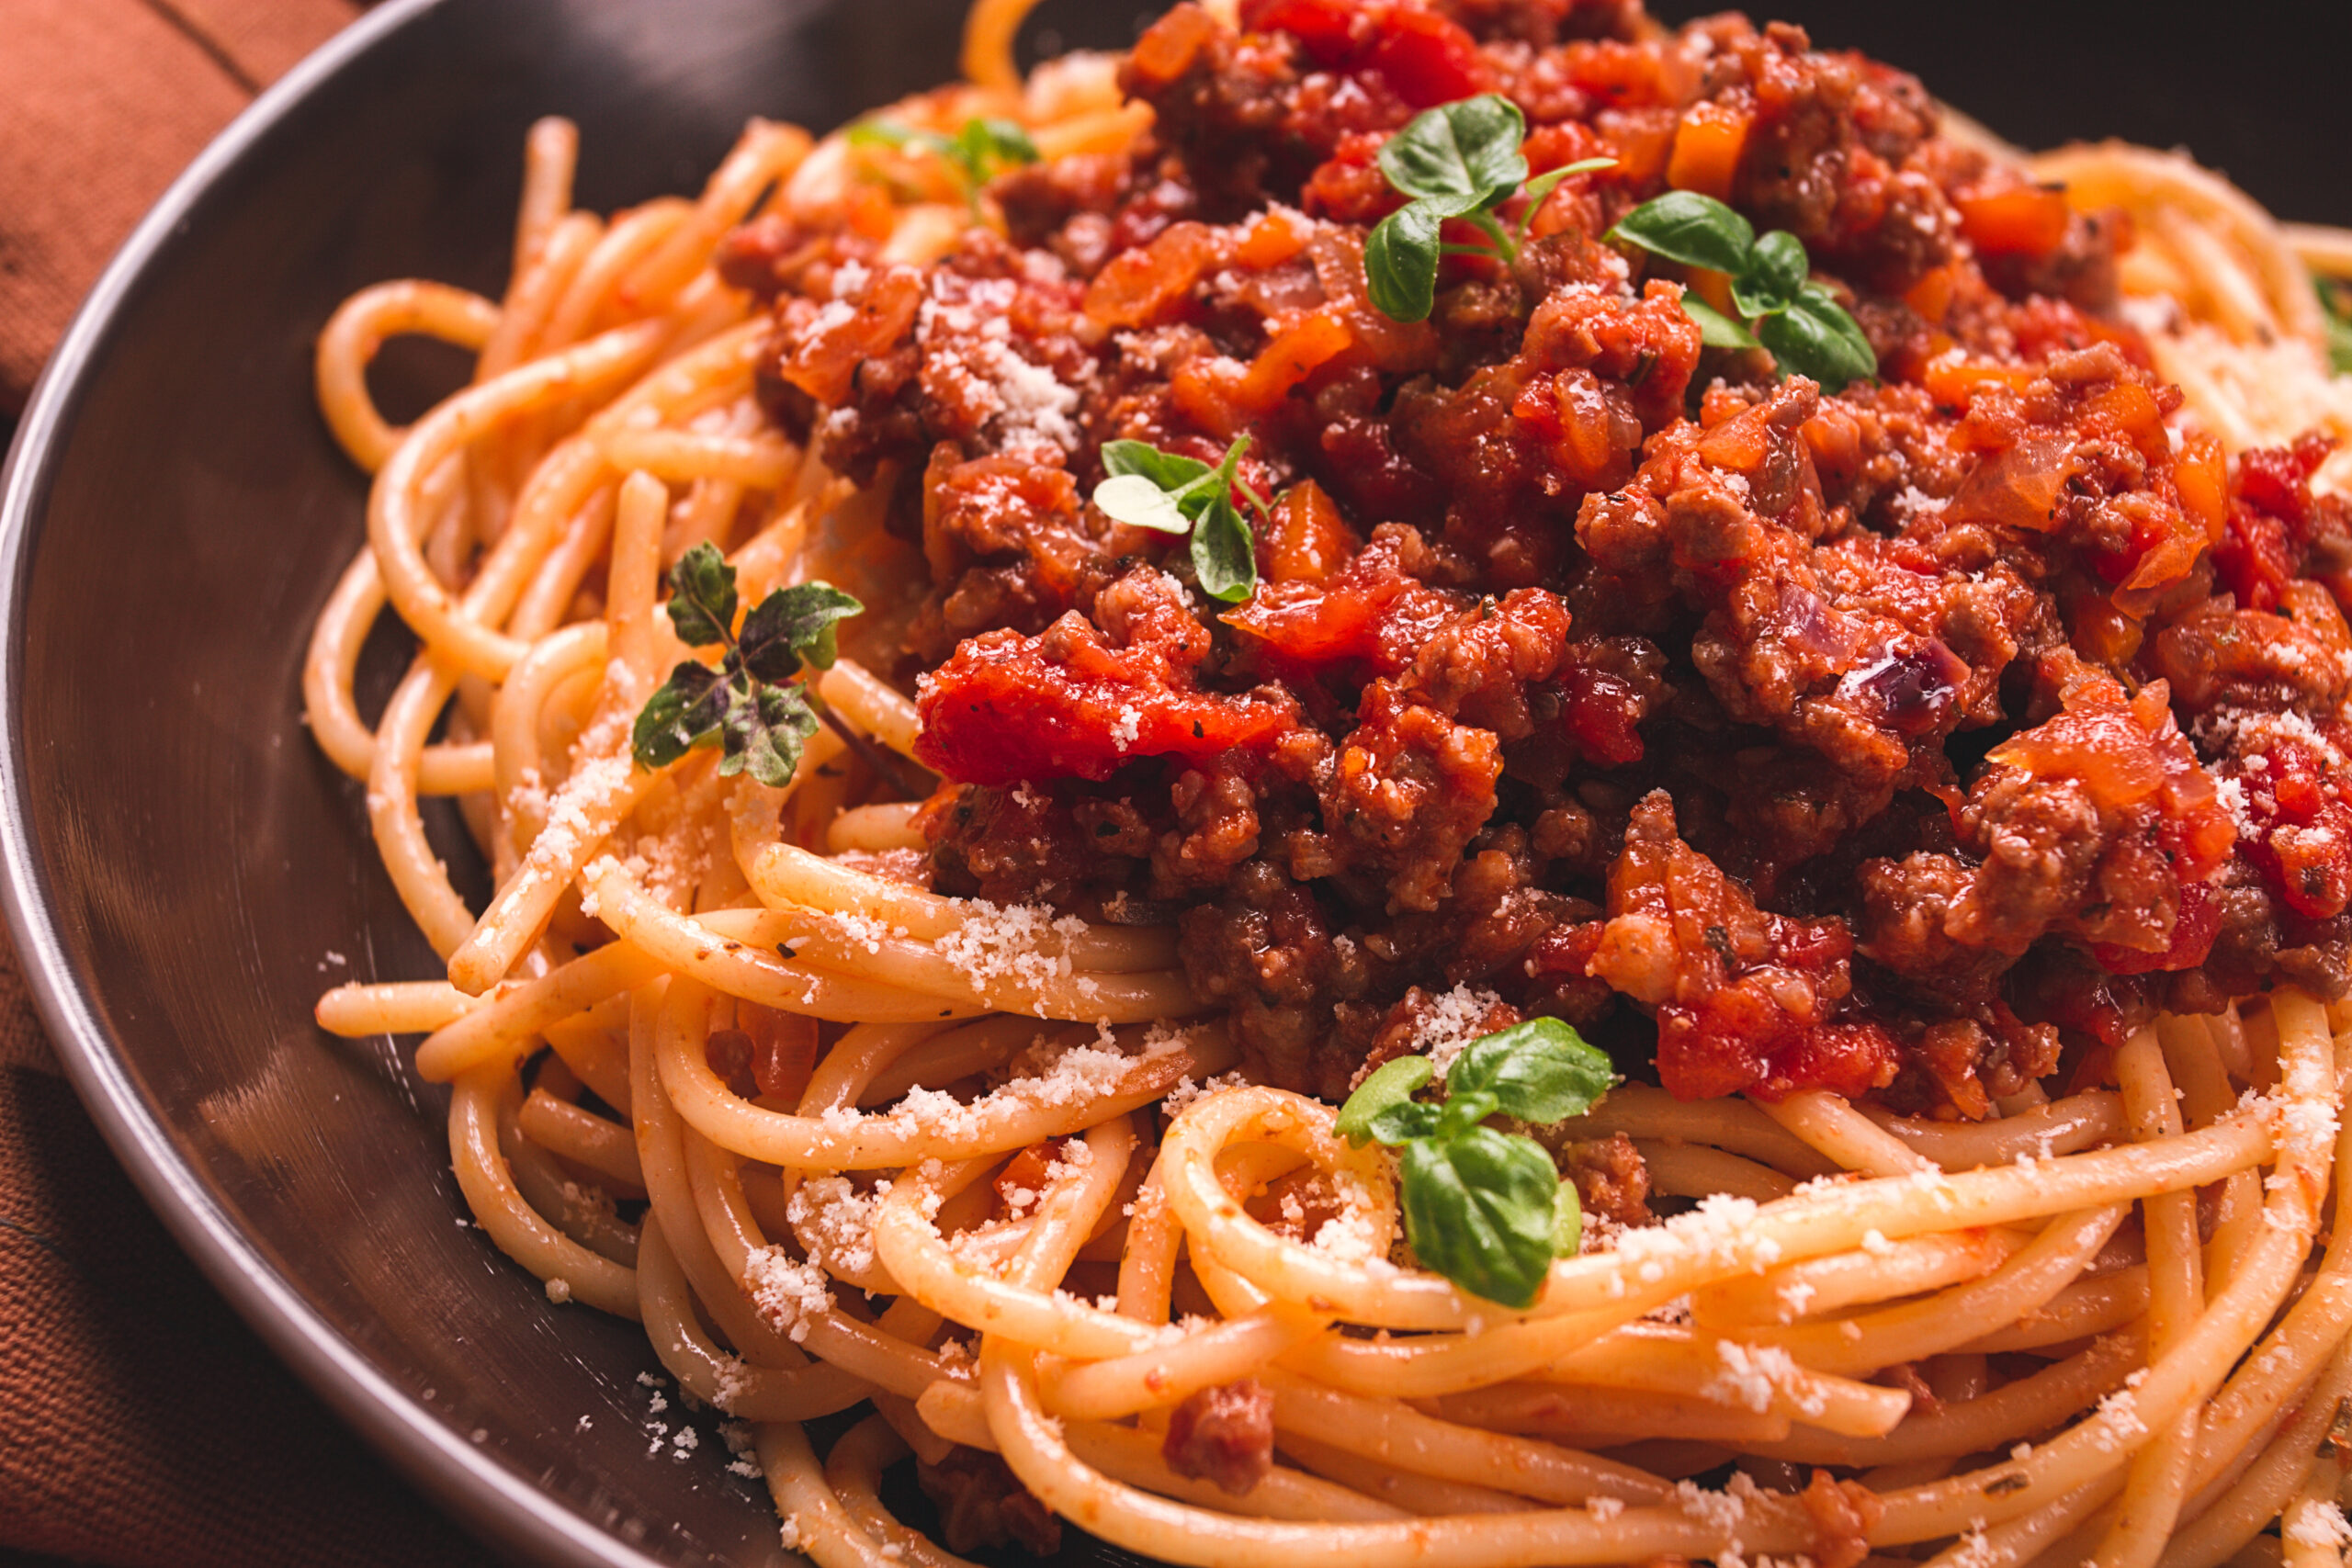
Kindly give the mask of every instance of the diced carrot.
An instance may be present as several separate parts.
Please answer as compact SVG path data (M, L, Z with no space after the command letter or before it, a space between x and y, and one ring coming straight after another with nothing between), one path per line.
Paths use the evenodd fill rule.
M1694 191L1721 200L1728 200L1750 123L1749 112L1743 105L1709 100L1691 107L1679 119L1668 162L1668 183L1677 188Z
M1905 304L1925 321L1932 324L1939 324L1945 320L1956 290L1956 278L1953 265L1948 265L1928 270L1904 296Z
M1234 255L1236 265L1253 270L1264 270L1280 265L1295 255L1304 246L1306 236L1290 214L1281 208L1270 208L1253 216L1243 233Z
M853 184L845 196L847 227L861 236L884 241L892 233L897 219L897 207L888 190L880 185Z
M1330 497L1310 478L1293 486L1276 505L1263 533L1266 575L1272 581L1322 582L1341 569L1359 548L1359 543Z
M1651 107L1604 110L1595 117L1595 124L1607 152L1618 159L1618 167L1609 172L1611 178L1625 188L1642 188L1664 177L1680 116L1673 108L1658 106Z
M1978 389L1989 386L2005 386L2021 391L2038 377L2031 367L1993 365L1950 356L1940 356L1927 365L1922 383L1939 405L1965 409Z
M1111 260L1089 285L1083 309L1091 319L1109 327L1133 327L1151 324L1166 308L1190 291L1200 276L1216 261L1221 245L1215 231L1195 221L1176 222L1142 249L1126 251Z
M2205 529L2210 545L2221 544L2228 517L2228 489L2225 457L2218 438L2203 431L2192 431L2187 435L2176 468L2176 480L2185 513Z
M2086 413L2109 422L2132 439L2144 456L2157 461L2169 448L2169 439L2164 427L2162 412L2147 389L2134 381L2120 381L2104 389L2089 401Z
M1820 411L1799 428L1818 470L1826 479L1833 475L1849 479L1859 471L1862 460L1860 427L1842 404L1825 400Z
M1129 57L1130 67L1144 83L1170 83L1184 73L1200 50L1218 31L1218 24L1200 5L1179 5L1158 20L1137 40Z
M1049 1140L1023 1147L997 1175L992 1184L1004 1202L1024 1208L1034 1205L1048 1184L1048 1174L1061 1156L1065 1140Z
M1954 198L1964 234L1976 250L1984 254L2044 254L2056 248L2065 236L2070 210L2063 189L2022 185L1996 191L1962 194Z
M1269 412L1314 370L1349 346L1352 340L1349 328L1335 313L1317 310L1279 333L1256 357L1231 395L1237 404L1252 414Z
M2086 596L2072 606L2069 615L2070 642L2077 653L2093 663L2114 668L2124 667L2136 654L2145 636L2142 623L2122 613L2106 597Z

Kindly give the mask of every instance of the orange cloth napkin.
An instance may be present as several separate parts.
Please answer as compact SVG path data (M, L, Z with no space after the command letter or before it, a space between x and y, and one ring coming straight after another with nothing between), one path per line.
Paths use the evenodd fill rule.
M270 1568L330 1564L475 1567L492 1559L403 1483L279 1364L187 1260L120 1170L62 1078L5 942L0 942L0 1568L73 1561L133 1568ZM79 299L132 225L189 159L266 84L359 13L352 0L0 0L0 440Z

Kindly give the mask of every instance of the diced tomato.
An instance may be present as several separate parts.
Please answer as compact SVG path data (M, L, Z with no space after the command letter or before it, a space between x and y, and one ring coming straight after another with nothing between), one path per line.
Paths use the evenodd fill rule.
M2064 242L2070 216L2064 190L2020 184L2000 190L1962 193L1954 198L1963 233L1978 252L1990 254L2015 254L2040 255L2048 254Z
M1132 757L1171 755L1194 760L1269 744L1296 722L1295 704L1258 694L1238 697L1195 691L1151 649L1115 649L1073 613L1039 638L1002 630L968 638L930 679L918 704L922 725L915 753L925 765L957 782L1001 786L1059 778L1106 779ZM1047 638L1057 638L1056 653L1047 652Z
M2116 975L2134 975L2155 972L2175 972L2197 967L2204 963L2220 931L2222 903L2209 883L2197 883L2183 886L2170 945L2161 952L2147 952L2104 943L2092 945L2092 955L2103 969Z
M1331 70L1345 61L1354 49L1351 29L1351 6L1347 0L1245 0L1238 12L1242 28L1248 31L1283 31L1295 37L1316 65Z
M1270 582L1321 583L1341 569L1361 547L1328 492L1309 478L1292 487L1277 502L1259 538L1261 572Z
M1747 107L1736 103L1708 99L1684 112L1675 136L1668 167L1668 183L1676 188L1693 191L1724 201L1729 200L1751 118Z
M1487 87L1486 74L1476 39L1459 25L1436 12L1399 7L1389 16L1368 53L1366 64L1379 72L1399 96L1415 108L1425 108L1475 96Z

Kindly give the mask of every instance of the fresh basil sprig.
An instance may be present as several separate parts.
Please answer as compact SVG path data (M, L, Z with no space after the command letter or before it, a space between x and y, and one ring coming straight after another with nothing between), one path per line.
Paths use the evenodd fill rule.
M1041 153L1027 131L1016 122L997 117L978 117L967 120L955 137L910 127L884 118L867 118L850 127L845 139L853 145L876 145L930 152L956 171L973 214L978 217L979 191L994 175L1009 168L1038 163Z
M1481 229L1504 262L1515 259L1530 221L1552 189L1567 176L1614 165L1614 159L1589 159L1549 171L1530 183L1522 145L1526 124L1520 107L1499 94L1487 93L1422 112L1383 144L1377 164L1394 189L1414 199L1374 227L1365 244L1364 263L1368 291L1374 307L1396 321L1419 321L1431 313L1440 255L1450 253L1481 254L1481 246L1448 246L1440 241L1443 222L1462 219ZM1516 228L1507 231L1493 213L1524 184L1528 200Z
M775 590L745 616L740 634L733 629L738 603L735 569L707 542L692 547L673 568L667 611L680 638L691 647L722 646L726 651L717 669L695 660L682 661L645 704L632 728L632 751L637 763L650 770L668 765L698 747L722 746L721 776L750 771L760 783L780 789L790 783L806 740L817 728L816 694L793 678L806 668L830 669L837 658L837 623L864 608L856 598L820 581Z
M1561 1020L1539 1017L1479 1039L1464 1047L1446 1074L1447 1099L1434 1105L1411 1098L1433 1075L1425 1056L1398 1057L1373 1072L1340 1108L1334 1128L1355 1145L1374 1141L1400 1148L1400 1196L1408 1239L1419 1261L1474 1294L1519 1309L1534 1303L1554 1258L1577 1252L1583 1220L1575 1185L1560 1180L1550 1155L1534 1139L1483 1126L1486 1119L1498 1113L1544 1125L1589 1110L1614 1082L1609 1059Z
M1248 599L1257 584L1253 537L1249 523L1233 502L1238 463L1250 445L1249 436L1237 437L1216 466L1128 438L1104 443L1102 458L1109 477L1097 486L1091 498L1098 508L1116 521L1165 533L1191 536L1190 552L1202 590L1222 602L1234 603ZM1243 486L1242 491L1262 518L1270 506Z
M1852 381L1876 375L1876 357L1864 333L1827 288L1810 280L1809 260L1802 242L1788 231L1772 231L1758 238L1746 217L1718 200L1690 191L1671 191L1634 209L1607 235L1668 259L1731 275L1731 301L1743 319L1729 318L1687 290L1681 308L1701 327L1703 344L1722 348L1764 348L1771 352L1782 375L1805 374L1833 394Z
M2323 280L2316 283L2326 327L2327 350L2332 370L2338 375L2352 375L2352 285L2340 280Z

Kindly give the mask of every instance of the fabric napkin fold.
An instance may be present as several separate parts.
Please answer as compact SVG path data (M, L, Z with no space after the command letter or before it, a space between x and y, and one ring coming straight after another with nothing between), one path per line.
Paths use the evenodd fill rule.
M0 941L0 1568L75 1562L125 1568L301 1568L334 1564L472 1568L494 1560L401 1481L286 1371L197 1271L140 1198L64 1081L5 941ZM74 310L130 229L187 163L261 89L361 11L351 0L0 0L0 441Z

